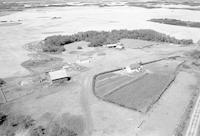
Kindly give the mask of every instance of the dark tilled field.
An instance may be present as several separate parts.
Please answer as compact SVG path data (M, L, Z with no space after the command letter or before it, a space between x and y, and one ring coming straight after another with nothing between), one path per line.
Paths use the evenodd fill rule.
M142 78L138 80L135 83L134 81L127 85L114 91L114 92L110 94L105 96L103 99L113 103L115 103L128 108L136 110L142 112L147 112L148 110L151 106L153 104L157 101L166 88L170 83L173 79L174 77L173 75L169 75L151 74L147 74Z

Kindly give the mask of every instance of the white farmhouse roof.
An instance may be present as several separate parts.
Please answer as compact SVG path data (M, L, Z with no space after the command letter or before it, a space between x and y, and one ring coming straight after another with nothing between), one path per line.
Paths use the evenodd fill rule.
M70 77L67 73L65 69L62 69L60 70L49 72L50 79L53 81L54 80L60 79L68 77Z
M76 61L76 63L80 64L89 63L91 62L91 59L89 58L85 58L87 59L81 59Z
M121 45L117 45L116 48L119 49L123 49L125 47Z
M70 65L65 65L61 68L66 69L70 68Z

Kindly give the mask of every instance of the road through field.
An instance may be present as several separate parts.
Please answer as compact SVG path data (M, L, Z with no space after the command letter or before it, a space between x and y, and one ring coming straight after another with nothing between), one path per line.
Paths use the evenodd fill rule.
M191 118L188 128L186 134L186 136L197 136L198 129L200 124L200 94L195 105Z
M93 127L93 123L92 118L90 105L88 96L89 96L88 92L89 93L93 92L91 91L92 87L92 78L91 80L90 76L83 76L85 77L81 78L81 83L80 81L81 87L82 88L80 94L81 92L80 97L80 102L85 118L85 123L86 127L85 131L84 136L91 136L92 134Z

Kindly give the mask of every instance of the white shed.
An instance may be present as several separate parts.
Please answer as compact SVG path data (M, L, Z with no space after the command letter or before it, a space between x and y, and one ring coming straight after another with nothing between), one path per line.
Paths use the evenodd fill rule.
M85 58L87 59L81 59L76 61L76 63L81 64L90 63L91 61L91 59L89 58Z
M117 44L107 44L106 47L109 48L116 48Z

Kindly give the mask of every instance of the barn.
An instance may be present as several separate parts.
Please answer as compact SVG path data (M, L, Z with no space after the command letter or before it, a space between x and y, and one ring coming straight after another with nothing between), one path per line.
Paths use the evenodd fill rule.
M51 83L55 82L53 81L64 80L70 80L71 78L72 77L68 74L67 73L65 69L61 69L59 70L48 72L50 80L51 80Z

